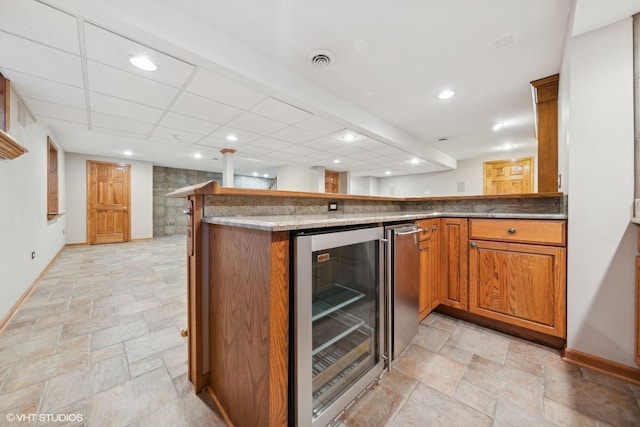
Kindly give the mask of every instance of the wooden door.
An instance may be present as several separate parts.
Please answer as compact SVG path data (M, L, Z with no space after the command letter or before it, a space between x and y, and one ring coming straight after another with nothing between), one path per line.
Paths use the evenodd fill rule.
M117 243L130 241L130 165L91 161L87 161L87 238L89 244Z
M533 172L534 168L533 163L533 157L511 160L500 160L483 163L484 173L484 195L510 194L520 194L533 192Z
M339 172L333 171L325 170L325 193L339 193Z
M441 244L440 263L440 282L441 296L440 303L449 306L463 310L467 310L468 306L468 300L467 296L468 286L468 220L464 218L443 218L441 221L441 229L440 240Z
M565 337L566 298L564 284L565 249L558 247L472 240L469 261L469 311L490 318L563 338Z

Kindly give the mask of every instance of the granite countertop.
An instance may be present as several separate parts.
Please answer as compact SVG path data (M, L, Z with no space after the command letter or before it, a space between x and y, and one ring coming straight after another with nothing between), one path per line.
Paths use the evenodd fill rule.
M503 219L532 219L563 220L568 218L566 214L505 213L485 212L480 213L475 212L388 212L384 213L346 214L335 213L322 215L288 215L204 217L203 222L213 224L232 226L269 231L282 231L308 229L385 222L410 221L421 219L444 217L482 218Z

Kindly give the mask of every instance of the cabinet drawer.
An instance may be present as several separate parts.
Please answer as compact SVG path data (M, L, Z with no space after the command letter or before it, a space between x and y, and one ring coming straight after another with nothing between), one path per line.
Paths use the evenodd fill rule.
M565 226L566 222L561 220L529 220L495 219L470 219L470 239L492 240L512 242L545 244L559 246L565 246Z
M438 229L440 222L440 218L434 219L428 219L418 220L414 221L417 226L422 230L419 235L420 240L429 239L433 233L436 233Z

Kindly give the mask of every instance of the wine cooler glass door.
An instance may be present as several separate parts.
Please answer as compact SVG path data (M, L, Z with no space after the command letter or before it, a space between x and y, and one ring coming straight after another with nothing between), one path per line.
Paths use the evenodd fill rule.
M382 228L372 228L296 237L295 290L296 346L295 355L296 377L296 415L298 426L311 425L325 425L337 415L382 372L381 351L383 319L382 260L383 253L381 240L383 236Z

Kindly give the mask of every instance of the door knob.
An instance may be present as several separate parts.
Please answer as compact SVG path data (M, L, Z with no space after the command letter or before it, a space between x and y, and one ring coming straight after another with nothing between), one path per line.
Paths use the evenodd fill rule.
M181 330L180 335L183 337L187 337L188 335L188 331L186 328Z
M475 242L471 242L470 245L472 248L476 248L477 247L477 243Z

